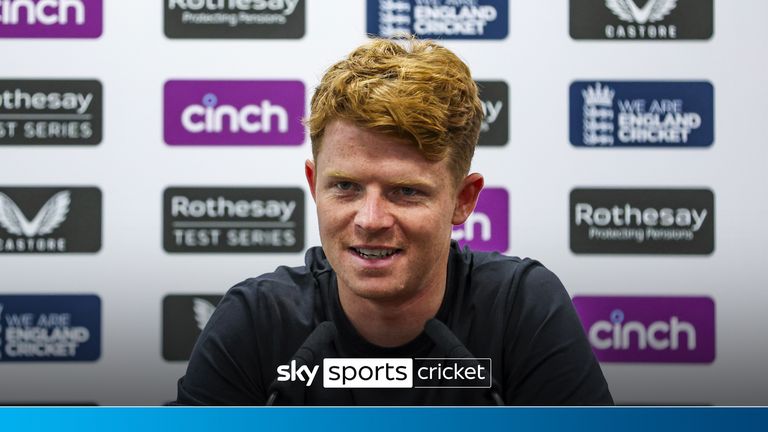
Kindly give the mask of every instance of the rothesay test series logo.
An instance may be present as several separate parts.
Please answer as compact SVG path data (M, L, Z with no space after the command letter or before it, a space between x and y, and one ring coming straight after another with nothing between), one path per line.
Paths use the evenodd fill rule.
M53 253L98 252L101 247L101 191L94 187L0 187L0 253Z
M574 146L599 148L616 147L710 147L714 140L714 91L711 83L702 81L684 82L647 81L643 82L617 81L577 81L570 85L570 141Z
M304 140L304 128L300 120L304 117L305 99L304 84L300 81L198 81L172 80L166 82L164 88L164 141L170 145L301 145Z
M712 37L714 16L713 0L570 0L570 36L575 39L640 40L708 39Z
M710 297L662 297L644 296L640 297L622 296L574 296L573 302L594 352L601 362L699 363L712 363L715 358L715 305Z
M167 295L163 300L163 324L162 341L163 359L170 361L183 361L188 360L195 343L201 332L209 320L223 295Z
M482 189L475 209L463 224L453 227L452 239L457 240L460 246L468 245L472 249L478 251L494 251L504 253L509 247L509 196L506 189L498 187L490 187Z
M388 38L406 37L412 34L420 38L445 39L505 39L508 33L508 0L367 0L367 34Z
M103 25L103 0L1 0L0 5L0 38L97 38L101 36Z
M0 295L0 362L41 362L64 361L96 361L101 355L101 299L95 295Z

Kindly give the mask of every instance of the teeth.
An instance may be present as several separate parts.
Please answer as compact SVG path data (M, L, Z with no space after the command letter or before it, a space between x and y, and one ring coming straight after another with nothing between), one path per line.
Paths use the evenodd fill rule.
M369 259L382 258L390 256L397 252L395 249L361 249L355 248L354 250L361 256L364 258Z

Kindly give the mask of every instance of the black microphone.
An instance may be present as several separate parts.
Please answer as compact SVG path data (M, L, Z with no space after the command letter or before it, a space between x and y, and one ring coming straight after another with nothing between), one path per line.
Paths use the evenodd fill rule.
M440 349L446 353L446 357L450 358L471 359L475 359L475 357L446 325L433 317L425 325L424 331ZM491 376L491 383L490 394L495 403L501 406L505 405L504 401L499 392L500 386L493 376Z
M306 339L293 356L289 362L296 361L296 367L307 366L312 366L320 360L319 354L327 345L335 339L337 333L335 325L330 321L324 321L318 325ZM294 382L288 381L277 381L277 377L271 384L268 390L269 396L266 403L267 407L273 405L278 397L280 397L290 404L299 404L303 402L304 390L303 383L299 391L295 390Z

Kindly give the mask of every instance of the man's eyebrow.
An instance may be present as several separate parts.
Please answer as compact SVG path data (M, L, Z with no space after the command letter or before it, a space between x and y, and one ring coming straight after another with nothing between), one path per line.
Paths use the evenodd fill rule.
M328 171L324 173L325 176L331 178L339 180L339 179L344 180L348 180L352 181L356 180L356 178L350 174L337 170L331 170L333 171Z

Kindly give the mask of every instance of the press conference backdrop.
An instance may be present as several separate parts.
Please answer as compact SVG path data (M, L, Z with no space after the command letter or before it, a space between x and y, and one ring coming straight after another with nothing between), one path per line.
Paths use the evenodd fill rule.
M768 3L758 0L559 0L555 1L427 0L116 1L111 0L0 1L0 403L158 404L172 399L193 343L221 295L233 284L283 265L301 265L306 248L319 244L314 206L304 181L302 165L312 152L300 122L323 70L372 35L395 36L410 32L442 40L469 64L481 88L486 118L472 169L482 172L488 184L472 217L453 236L470 247L538 258L562 279L575 304L617 402L631 404L768 404L768 337L765 213L768 77L766 52Z

